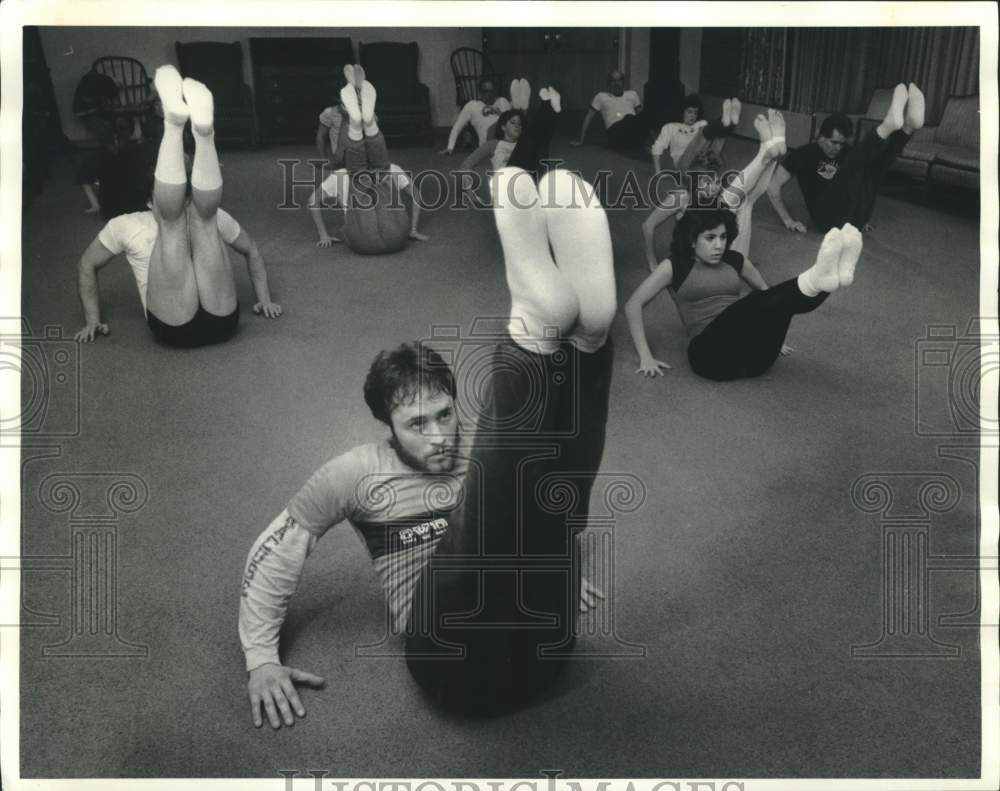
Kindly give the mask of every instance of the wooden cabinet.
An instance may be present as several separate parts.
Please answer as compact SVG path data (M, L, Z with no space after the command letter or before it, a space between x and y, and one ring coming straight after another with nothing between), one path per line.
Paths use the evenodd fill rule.
M483 50L488 53L495 68L510 78L523 77L530 81L534 95L544 85L552 85L561 93L563 108L572 111L586 109L596 93L606 87L608 73L618 66L620 42L618 28L591 28L560 27L556 28L483 28ZM510 83L502 89L506 95Z
M317 128L318 117L324 108L337 103L344 64L355 61L351 39L334 37L258 38L250 37L250 47L259 138L264 142L301 142L313 139Z

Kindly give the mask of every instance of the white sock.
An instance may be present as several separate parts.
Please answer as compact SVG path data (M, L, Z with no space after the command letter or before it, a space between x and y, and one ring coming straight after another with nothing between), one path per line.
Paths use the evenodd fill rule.
M855 269L861 254L863 246L863 240L860 231L854 226L848 223L843 226L842 231L843 248L838 263L839 286L844 287L849 286L853 283Z
M800 290L806 297L816 297L822 292L832 293L837 290L840 284L838 269L839 261L843 246L843 240L841 230L835 227L826 234L817 255L816 261L812 267L799 275L797 282Z
M503 249L507 281L511 297L511 316L508 330L517 344L535 353L550 354L556 351L564 333L575 323L579 308L575 293L552 259L549 247L548 229L537 190L529 174L519 168L508 167L497 170L492 179L494 216Z
M163 134L160 142L154 175L155 179L166 184L187 184L187 178L184 161L183 142L183 126L165 120Z
M214 133L214 103L212 95L208 88L200 82L186 77L182 82L184 99L190 111L190 117L193 132L208 135Z
M579 316L569 336L583 352L595 352L604 346L617 308L612 245L606 214L591 185L568 170L556 169L546 174L540 181L539 188L547 226L549 240L557 266L576 294L579 305Z
M223 184L220 166L214 142L214 132L207 135L195 132L193 136L195 143L195 151L191 175L191 185L193 189L209 191L221 188Z
M362 115L357 93L352 83L341 89L340 94L341 102L347 111L349 118L349 128L348 133L350 139L355 141L363 139Z

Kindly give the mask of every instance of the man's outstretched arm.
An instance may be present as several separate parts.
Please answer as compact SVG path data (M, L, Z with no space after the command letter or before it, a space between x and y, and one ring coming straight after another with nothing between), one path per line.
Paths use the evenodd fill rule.
M596 110L590 107L585 115L581 124L580 134L576 140L571 140L569 145L578 146L582 145L586 137L587 132L593 120L598 114Z
M767 189L767 194L772 205L787 230L803 233L807 230L804 225L791 216L784 204L782 194L782 188L791 178L791 174L783 166L777 165Z
M290 727L294 722L293 712L299 717L305 716L305 710L295 688L296 683L320 686L326 683L321 677L281 664L279 654L279 634L287 612L288 602L296 591L306 559L317 541L316 536L303 528L284 510L257 539L249 552L243 575L239 613L239 635L245 655L253 723L257 728L262 725L262 708L272 728L280 728L282 721Z
M270 318L278 318L282 313L282 306L272 300L269 288L266 269L263 258L254 240L247 234L245 230L241 229L239 236L229 245L244 257L247 264L248 271L257 299L253 309L254 313Z

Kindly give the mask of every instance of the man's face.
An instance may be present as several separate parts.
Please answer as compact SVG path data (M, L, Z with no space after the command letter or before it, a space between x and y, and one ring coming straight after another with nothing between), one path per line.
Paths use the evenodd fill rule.
M434 473L447 472L453 468L456 460L454 455L458 440L458 419L452 396L442 392L431 392L423 387L416 398L406 400L394 408L390 414L391 425L398 452L403 461L416 469Z
M826 137L821 134L817 137L817 142L824 154L829 159L836 159L843 149L846 143L846 138L840 131L835 129L832 133L830 137Z
M625 84L624 74L618 72L613 72L609 77L609 92L614 96L622 96L624 92Z
M491 105L497 99L496 90L493 84L485 81L480 87L480 94L481 100L486 105Z

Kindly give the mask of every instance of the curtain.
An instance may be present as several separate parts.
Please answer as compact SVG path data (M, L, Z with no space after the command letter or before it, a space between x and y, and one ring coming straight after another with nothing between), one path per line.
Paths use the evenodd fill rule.
M979 44L979 28L965 27L905 28L799 28L793 30L789 47L789 109L799 112L838 111L849 113L864 113L875 89L913 81L921 88L927 99L927 125L938 124L949 96L978 94Z
M786 63L786 52L787 30L782 28L751 28L743 31L742 42L742 55L740 71L741 87L739 94L745 101L775 107L784 106Z
M794 30L790 47L791 63L788 108L793 111L807 113L838 110L849 113L860 113L865 109L871 94L874 77L869 77L869 54L877 47L878 31L870 28L800 28Z
M886 87L902 82L914 82L922 89L927 101L927 125L938 124L949 96L967 96L979 93L979 29L974 27L953 27L949 28L895 28L886 30L878 54L875 70L878 87Z
M704 28L702 36L700 75L700 91L707 94L726 97L736 95L741 84L740 66L743 34L738 28Z

